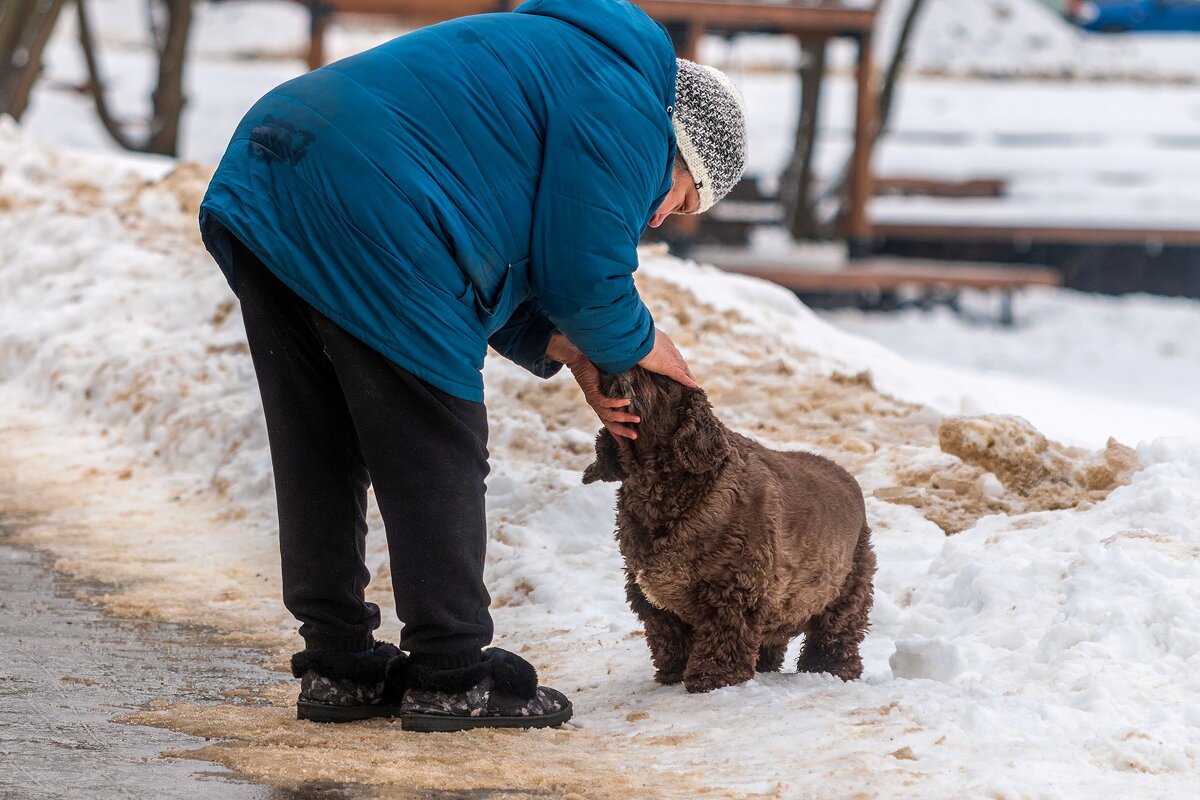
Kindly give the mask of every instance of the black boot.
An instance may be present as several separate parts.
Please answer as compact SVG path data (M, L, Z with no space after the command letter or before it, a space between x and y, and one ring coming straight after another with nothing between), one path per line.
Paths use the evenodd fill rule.
M404 656L396 646L385 642L376 642L371 650L359 652L339 652L306 649L292 656L292 674L301 680L301 690L297 705L297 719L321 722L345 722L377 717L393 717L399 715L400 694L393 691L385 676L390 661Z
M436 669L399 658L392 661L388 668L388 683L393 695L403 692L399 712L403 729L410 731L455 731L486 727L542 728L558 726L571 718L572 704L559 691L537 685L537 675L533 666L515 654L496 648L484 651L482 660L472 665L450 669Z

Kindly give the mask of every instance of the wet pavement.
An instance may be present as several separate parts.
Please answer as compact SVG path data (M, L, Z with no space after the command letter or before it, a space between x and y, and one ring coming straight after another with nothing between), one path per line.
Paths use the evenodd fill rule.
M201 762L160 757L161 751L194 749L205 744L202 739L165 730L110 722L112 718L160 701L200 704L224 702L223 691L279 681L280 675L261 668L262 652L214 644L206 631L158 622L114 619L79 599L101 590L64 579L48 570L45 557L7 545L0 519L0 798L7 800L147 798L166 800L202 797L217 800L341 800L357 793L347 787L314 784L295 791L252 784L217 766Z

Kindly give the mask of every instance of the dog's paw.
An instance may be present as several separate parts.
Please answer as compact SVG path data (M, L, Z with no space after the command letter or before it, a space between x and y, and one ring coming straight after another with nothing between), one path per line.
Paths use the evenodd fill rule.
M686 690L690 693L705 693L716 689L734 685L744 682L746 678L726 674L724 675L688 675L684 677L684 683Z
M786 644L781 645L760 646L755 671L759 673L778 672L781 668L784 660L786 648Z
M654 680L661 685L673 685L681 683L684 678L681 670L664 670L660 669L655 672Z
M863 665L860 657L837 661L806 659L802 657L797 665L799 673L827 673L847 682L861 678L863 670Z

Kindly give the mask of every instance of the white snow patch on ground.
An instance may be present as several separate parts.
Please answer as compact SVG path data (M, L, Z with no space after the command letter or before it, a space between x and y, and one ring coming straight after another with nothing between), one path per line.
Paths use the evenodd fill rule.
M544 384L494 356L486 366L494 462L489 484L490 548L487 572L502 646L522 650L541 667L546 682L568 690L577 708L577 734L665 772L699 774L718 796L821 797L1182 797L1200 773L1200 439L1175 436L1143 441L1133 482L1089 509L987 517L965 533L948 538L914 508L868 501L880 564L864 680L845 684L823 676L771 675L702 697L653 684L647 651L623 599L620 562L612 536L613 486L578 483L595 426L564 376ZM269 637L285 649L292 623L278 601L268 457L252 373L231 295L198 243L192 215L205 174L186 167L157 183L175 164L159 160L87 156L39 144L7 124L0 129L0 433L7 480L26 501L57 480L78 505L55 513L80 527L42 539L71 570L116 580L125 606ZM1140 416L1154 419L1151 434L1196 434L1188 385L1170 389L1174 361L1105 345L1127 328L1146 342L1170 341L1190 355L1194 307L1145 301L1089 301L1057 293L1031 297L1027 327L1010 333L942 324L951 364L925 365L827 324L777 287L704 269L647 250L642 268L647 278L692 291L689 358L703 379L741 368L747 397L717 411L744 420L757 399L788 391L783 372L765 368L782 352L801 381L844 369L869 369L879 385L905 400L1023 412L1051 434L1095 443ZM1110 391L1109 406L1090 405L1101 387L1134 367L1168 394L1160 403L1134 391ZM991 363L1024 363L1054 391L1033 386L1030 375L984 375L971 353L990 352ZM376 527L370 542L373 598L387 602L384 543ZM910 448L913 462L945 456L926 446ZM897 327L897 342L919 341L916 331ZM1079 351L1098 361L1086 376Z

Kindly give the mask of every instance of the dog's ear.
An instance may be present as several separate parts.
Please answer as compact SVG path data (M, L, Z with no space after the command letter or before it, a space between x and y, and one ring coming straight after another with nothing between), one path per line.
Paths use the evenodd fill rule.
M616 481L623 481L627 476L620 463L620 456L619 446L614 436L607 428L602 428L595 440L596 460L586 468L583 474L583 483L588 484L599 481L611 482Z
M715 468L727 458L730 444L724 428L714 416L703 390L687 390L680 407L680 424L672 441L675 457L682 466L693 474L702 474Z

